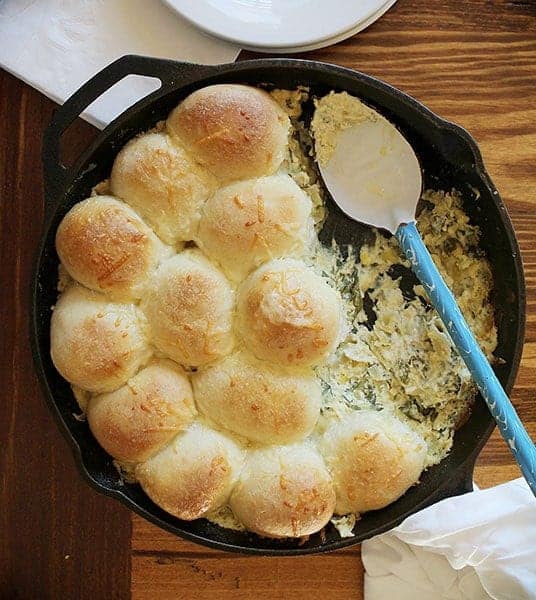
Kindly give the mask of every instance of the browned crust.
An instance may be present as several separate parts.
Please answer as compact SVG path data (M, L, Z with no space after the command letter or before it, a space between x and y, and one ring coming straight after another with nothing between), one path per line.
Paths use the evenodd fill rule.
M321 402L321 391L317 380L312 372L288 374L241 353L229 357L208 368L199 370L193 377L193 381L196 400L201 411L221 426L254 441L267 444L288 443L304 439L312 430L318 418Z
M311 234L309 229L311 208L311 202L289 176L276 175L263 178L235 183L219 190L205 204L200 222L197 239L205 252L214 260L220 263L226 272L235 280L240 280L253 268L270 259L282 256L297 255L304 252Z
M239 310L241 329L246 343L252 352L259 358L273 361L279 364L302 365L313 365L318 363L333 350L339 338L341 322L341 310L340 299L335 291L330 288L325 281L296 261L276 261L267 264L248 279L241 290L239 297Z
M196 229L201 207L213 190L214 183L210 175L193 163L182 148L173 143L165 133L148 133L133 139L121 150L115 159L110 178L110 185L112 192L134 208L155 230L158 235L167 243L173 245L180 241L192 240Z
M243 179L274 173L282 161L287 141L289 124L288 117L265 91L246 86L227 84L206 87L191 94L168 117L167 126L170 133L180 139L196 159L219 178L224 180Z
M177 437L169 446L152 458L136 467L136 476L145 491L155 503L171 514L181 519L192 520L220 507L226 502L236 479L240 465L239 449L229 439L199 425L196 425Z
M110 197L93 197L74 206L62 220L56 234L56 248L61 261L71 276L88 287L98 291L110 291L124 295L146 278L149 270L156 263L158 243L147 226L122 203Z
M170 361L157 361L141 371L125 385L114 392L94 397L90 402L87 411L88 423L94 435L102 447L117 460L129 462L137 462L145 460L160 449L192 421L196 413L191 387L185 372Z
M230 502L233 511L249 530L267 537L282 538L309 535L322 529L332 516L335 504L335 495L330 476L312 450L294 455L295 447L284 447L274 450L260 451L246 467L231 497Z
M423 469L426 452L424 441L401 422L388 415L379 416L363 413L348 419L324 436L325 457L332 474L337 495L336 513L361 512L380 509L399 498L410 486L416 483Z
M197 252L164 263L156 275L150 292L142 305L152 330L153 340L159 349L181 364L197 366L211 361L230 352L233 342L231 330L231 318L233 307L233 292L222 274Z
M116 305L108 304L102 295L85 289L74 284L61 297L53 312L51 324L51 354L56 368L68 381L86 390L97 392L109 391L118 387L126 382L149 356L149 351L144 334L137 321L136 309L131 305Z

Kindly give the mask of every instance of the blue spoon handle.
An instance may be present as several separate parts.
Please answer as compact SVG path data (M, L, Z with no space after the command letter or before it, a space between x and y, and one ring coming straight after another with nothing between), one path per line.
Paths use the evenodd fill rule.
M536 496L536 447L529 436L480 347L470 330L461 312L453 295L443 280L428 251L414 223L400 225L395 234L406 257L410 262L414 272L423 285L449 333L460 355L466 364L491 413L495 420L504 439L507 443L534 495Z

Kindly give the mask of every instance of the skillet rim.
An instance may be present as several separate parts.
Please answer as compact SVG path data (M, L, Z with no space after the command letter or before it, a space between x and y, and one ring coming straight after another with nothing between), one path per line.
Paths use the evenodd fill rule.
M272 546L253 545L261 539L251 534L252 545L235 544L221 541L185 530L139 504L121 489L105 486L92 475L85 461L79 441L63 418L46 373L38 340L40 329L50 323L40 324L38 305L41 263L55 215L65 202L70 186L74 185L82 167L107 138L116 137L122 123L168 94L176 93L189 86L199 87L213 83L209 79L224 81L226 77L238 75L254 68L263 71L280 68L303 72L328 72L341 78L349 77L389 95L414 110L432 126L446 133L469 152L475 174L491 195L514 259L517 286L515 307L517 315L515 348L505 384L506 391L510 392L517 374L524 342L526 290L520 251L513 227L505 207L485 168L478 146L470 134L461 127L438 116L415 99L390 85L366 74L328 63L298 59L258 59L214 66L197 65L137 56L125 56L107 67L86 84L55 112L45 134L43 150L43 160L45 168L46 210L44 226L38 249L31 283L30 340L35 366L48 405L72 449L78 469L89 484L99 492L117 499L136 513L160 527L184 538L216 549L262 555L294 555L326 552L350 546L394 527L409 515L442 498L472 490L472 473L476 458L495 426L490 414L485 431L467 452L465 457L451 476L424 499L366 535L357 533L353 538L342 538L323 545L284 547L274 540ZM67 105L78 95L78 101L83 100L80 94L105 73L119 67L130 72L141 70L146 74L156 71L164 84L160 89L139 101L111 122L82 153L72 167L60 170L54 186L50 184L51 173L46 170L50 163L50 138L57 134L58 120ZM52 190L61 197L54 206L49 206ZM260 78L257 83L266 82Z

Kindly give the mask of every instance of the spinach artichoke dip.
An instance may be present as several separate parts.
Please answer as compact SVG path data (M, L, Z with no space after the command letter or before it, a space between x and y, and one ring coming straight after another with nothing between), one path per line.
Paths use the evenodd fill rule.
M410 273L410 265L400 251L396 239L371 228L373 239L358 250L339 247L334 240L330 248L316 243L309 261L341 292L350 329L337 351L333 360L316 369L325 390L322 414L326 413L374 407L378 410L391 410L426 439L427 447L426 467L437 464L449 453L455 429L467 418L476 390L465 364L459 356L438 315L431 305L422 284L412 285L412 298L400 287L401 279ZM488 359L492 361L498 338L490 298L493 282L490 266L479 246L480 231L463 211L461 195L456 190L444 191L425 190L422 197L424 207L417 221L419 231L446 283L453 292L464 315ZM288 112L293 126L293 136L290 142L289 173L315 202L317 226L321 227L325 212L324 193L312 162L319 152L325 156L332 152L329 137L324 135L322 148L317 148L300 120L302 103L308 99L307 90L277 90L271 93ZM331 95L322 104L320 117L333 132L374 117L375 111L349 101L350 96L346 92ZM368 305L368 312L364 308L364 300Z
M361 513L386 507L419 481L422 471L444 459L452 447L454 433L468 416L477 390L423 288L416 283L394 237L370 227L356 246L341 245L320 235L330 207L317 170L315 153L330 153L329 135L314 147L322 127L348 127L364 118L346 93L326 95L312 128L302 108L318 101L306 89L266 91L247 86L224 84L199 89L182 101L159 126L130 140L117 154L109 177L70 210L57 228L56 247L60 260L59 296L51 322L51 356L58 371L71 385L92 433L119 469L127 485L139 485L155 504L181 520L208 519L223 527L245 530L270 538L302 538L322 530L330 521L344 538L352 535ZM492 274L479 244L480 231L464 214L462 196L456 191L425 190L417 223L420 233L489 360L498 342L491 301Z

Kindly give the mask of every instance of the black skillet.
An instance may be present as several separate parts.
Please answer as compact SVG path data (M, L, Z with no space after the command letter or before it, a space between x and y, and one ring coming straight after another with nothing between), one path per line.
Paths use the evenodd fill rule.
M464 208L483 232L481 244L488 256L494 273L493 299L499 336L496 355L505 361L495 369L501 382L509 392L514 382L523 346L525 315L525 291L523 271L517 242L505 207L485 170L477 145L466 131L437 117L414 99L382 82L358 72L325 63L285 59L257 60L217 66L202 66L136 56L125 56L101 71L56 110L45 132L43 154L46 217L31 289L31 342L36 368L49 406L72 448L80 471L89 483L100 492L116 498L145 518L170 532L199 543L225 550L266 555L292 555L328 551L351 545L396 526L407 516L441 499L471 490L474 464L479 452L493 430L494 422L481 398L477 397L470 419L457 431L452 451L446 459L423 474L420 484L412 488L399 500L383 509L365 514L355 528L355 537L342 540L330 524L323 535L315 534L304 543L295 540L275 541L221 528L202 519L188 523L174 518L156 506L137 485L123 484L109 457L93 438L86 424L73 417L79 410L69 385L55 370L49 355L49 333L51 306L56 302L58 258L54 246L55 231L62 218L72 205L88 196L93 186L109 176L113 160L120 148L133 136L152 127L166 116L177 103L195 89L214 83L231 82L285 88L306 85L319 96L331 90L345 90L363 99L397 125L416 151L424 171L424 186L439 189L459 188L466 199ZM61 135L79 114L110 87L130 73L159 78L162 84L161 88L137 103L112 122L81 155L74 166L67 168L60 163L59 146ZM350 221L332 204L321 238L328 241L334 236L340 244L351 243L358 248L367 236L367 228Z

